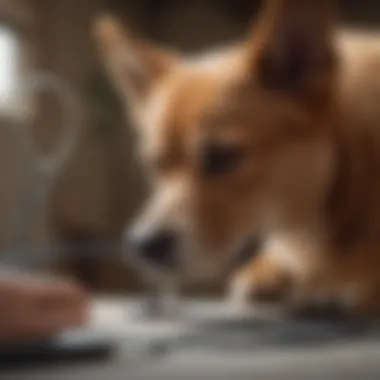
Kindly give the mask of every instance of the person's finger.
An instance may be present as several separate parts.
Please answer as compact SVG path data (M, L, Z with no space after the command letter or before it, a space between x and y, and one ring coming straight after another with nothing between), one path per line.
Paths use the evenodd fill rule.
M72 281L47 278L35 278L28 276L17 276L13 277L5 276L0 278L0 296L2 303L6 303L11 299L20 301L29 300L33 302L36 300L49 300L59 302L84 302L87 298L86 291L79 285Z
M87 321L87 313L83 310L71 310L64 312L60 311L55 313L46 314L42 316L31 316L22 320L19 320L16 324L9 326L6 332L2 334L3 339L13 340L24 339L22 340L37 339L47 339L52 338L57 335L68 329L84 325Z
M27 297L24 297L25 303L25 307L30 309L30 312L43 312L51 310L55 310L79 307L85 307L89 300L88 296L84 289L71 282L60 282L47 283L39 283L34 286L29 288Z
M86 295L85 289L74 281L67 280L53 279L41 279L29 283L28 286L29 291L37 295L50 296L60 295L64 297L78 296L79 297L85 297Z
M64 295L60 297L56 294L52 294L38 299L34 299L34 302L29 302L29 314L37 320L46 321L47 325L50 321L59 320L60 315L65 316L77 316L80 323L84 323L88 321L91 307L89 298L76 296L78 297Z

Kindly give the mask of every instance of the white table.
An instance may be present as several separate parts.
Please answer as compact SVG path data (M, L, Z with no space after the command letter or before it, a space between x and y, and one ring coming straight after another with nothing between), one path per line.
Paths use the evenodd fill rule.
M193 313L191 321L183 322L145 322L138 318L134 301L122 302L121 300L103 299L94 303L92 323L90 329L100 334L111 334L117 339L120 348L118 354L110 360L93 364L85 363L81 364L31 370L26 369L0 374L1 380L109 380L126 379L130 380L171 379L204 379L209 378L225 379L294 380L298 378L308 380L320 379L333 380L378 380L380 376L380 339L373 337L358 337L326 344L276 345L253 345L252 349L238 348L239 344L232 344L233 335L226 335L220 340L220 344L203 344L209 340L206 330L201 330L195 319L233 319L219 303L195 302L189 304L187 314ZM152 355L144 349L144 345L157 338L174 342L163 356ZM198 332L200 344L182 345L181 340ZM252 343L257 337L257 331L245 328L241 331Z

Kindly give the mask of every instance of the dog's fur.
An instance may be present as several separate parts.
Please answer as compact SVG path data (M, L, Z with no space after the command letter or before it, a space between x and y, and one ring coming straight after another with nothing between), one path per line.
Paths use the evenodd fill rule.
M262 251L232 278L232 293L242 299L260 292L286 290L296 304L337 300L353 314L371 315L380 310L380 176L380 39L375 35L343 31L338 27L333 8L329 0L267 0L258 20L245 40L235 46L188 57L141 41L131 36L114 18L106 17L96 21L95 34L101 55L136 125L141 142L140 151L151 179L154 191L150 202L138 222L138 228L153 228L157 225L175 227L182 237L182 275L206 277L219 275L252 234L266 236ZM202 158L209 143L230 145L239 150L237 162L231 169L216 175L204 172Z

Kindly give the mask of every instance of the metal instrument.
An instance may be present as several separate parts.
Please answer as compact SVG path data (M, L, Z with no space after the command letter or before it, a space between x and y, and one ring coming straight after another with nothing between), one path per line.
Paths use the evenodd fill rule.
M15 126L20 139L27 152L32 164L32 170L16 213L15 224L11 236L7 254L2 258L2 262L6 265L27 267L35 262L41 262L35 255L46 253L31 249L29 232L38 215L46 215L46 210L50 202L51 191L75 147L79 137L82 114L79 100L74 90L64 81L54 74L46 72L39 72L27 81L25 91L33 96L42 92L48 92L57 98L62 108L63 122L62 133L57 142L55 149L48 153L42 153L32 136L31 127L28 123L20 122ZM48 255L44 260L50 260Z

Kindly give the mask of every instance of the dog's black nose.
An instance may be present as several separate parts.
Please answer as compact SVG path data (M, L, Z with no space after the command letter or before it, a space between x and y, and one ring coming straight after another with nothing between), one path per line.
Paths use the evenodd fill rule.
M177 241L175 233L168 231L157 231L157 232L146 234L137 234L130 236L130 245L133 250L140 258L148 263L163 267L172 267L175 265L176 247Z

